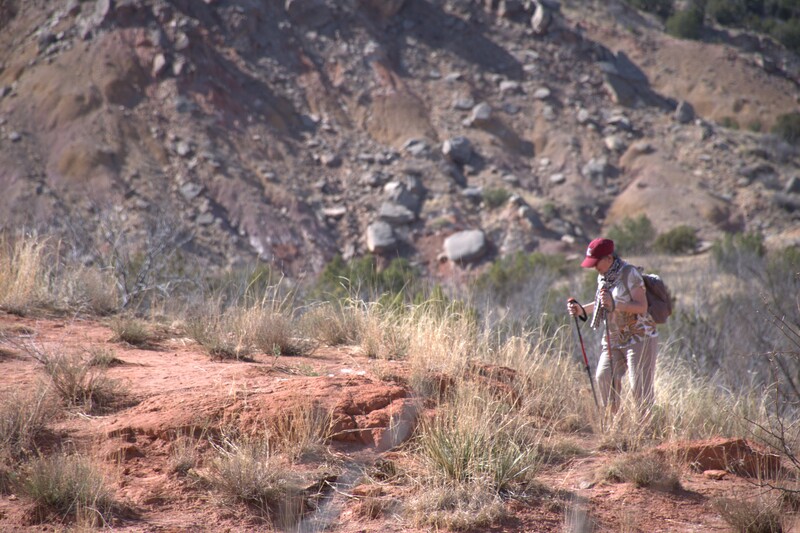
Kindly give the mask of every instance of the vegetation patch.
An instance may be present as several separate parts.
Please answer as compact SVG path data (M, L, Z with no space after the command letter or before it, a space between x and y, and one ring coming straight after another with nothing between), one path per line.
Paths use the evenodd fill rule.
M675 491L681 488L679 473L664 456L650 452L637 452L626 454L601 470L602 479L613 482L625 482L632 483L637 486L669 491Z

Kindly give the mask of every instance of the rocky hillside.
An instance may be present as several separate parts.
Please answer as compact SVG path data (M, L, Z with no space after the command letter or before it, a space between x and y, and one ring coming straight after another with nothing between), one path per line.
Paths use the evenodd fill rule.
M677 40L665 34L661 23L617 1L289 0L278 2L207 0L0 0L0 227L67 231L74 242L95 243L112 223L140 241L184 234L185 250L221 266L262 258L292 275L317 271L337 253L347 258L371 252L387 257L406 255L433 274L451 274L466 262L524 250L580 251L590 237L625 217L646 213L660 232L688 223L707 241L729 230L758 230L774 245L799 242L800 184L797 151L766 134L779 115L798 109L798 58L760 36L712 30L705 42Z

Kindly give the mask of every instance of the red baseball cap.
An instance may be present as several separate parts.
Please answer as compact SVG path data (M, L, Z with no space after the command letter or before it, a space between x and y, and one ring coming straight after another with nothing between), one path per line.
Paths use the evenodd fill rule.
M586 252L586 256L581 265L584 268L593 268L601 258L614 254L614 243L612 240L605 238L597 238L590 242Z

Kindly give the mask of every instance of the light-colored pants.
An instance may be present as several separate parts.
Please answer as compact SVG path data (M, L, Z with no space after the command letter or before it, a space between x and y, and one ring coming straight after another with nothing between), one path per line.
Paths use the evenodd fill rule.
M596 378L601 400L604 406L611 406L615 412L619 406L622 378L627 370L630 388L634 398L643 413L648 412L654 403L654 381L658 348L658 337L645 337L644 340L624 348L615 348L611 350L612 358L605 347L598 362Z

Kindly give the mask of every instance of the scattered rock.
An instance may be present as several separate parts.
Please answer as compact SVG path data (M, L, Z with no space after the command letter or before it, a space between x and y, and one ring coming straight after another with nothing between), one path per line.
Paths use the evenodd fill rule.
M453 102L453 108L457 110L467 111L472 109L475 105L474 98L467 96L465 97L457 97Z
M444 141L442 148L443 155L455 163L461 165L467 164L473 156L473 149L470 140L463 136L457 136Z
M687 124L691 122L695 119L695 114L693 106L689 103L685 101L680 101L677 106L674 117L676 121L682 124Z
M520 84L518 82L509 80L505 80L500 83L499 89L501 94L519 93L522 92Z
M546 7L544 2L540 1L535 1L535 11L531 19L531 26L535 35L543 35L547 33L552 22L553 17L548 7Z
M591 118L590 112L586 108L581 108L577 114L577 119L578 123L584 125L590 122Z
M392 251L397 247L398 242L391 225L383 221L377 221L372 223L368 226L366 238L367 242L367 249L372 253L380 254Z
M182 195L187 201L191 201L195 198L202 192L203 188L202 186L192 182L188 182L181 186L180 191Z
M703 473L704 477L715 480L721 480L729 474L724 470L719 470L713 469L711 470L705 470Z
M784 188L784 192L788 194L796 193L794 194L800 194L800 177L796 176L792 176L787 182Z
M322 213L326 218L339 219L343 217L347 213L347 209L344 205L335 206L323 208Z
M655 149L652 144L646 141L638 141L631 146L631 150L636 154L643 155L653 153Z
M151 72L153 77L159 77L164 71L168 64L165 54L159 53L154 57Z
M338 154L330 153L324 153L320 158L320 163L324 166L329 168L333 168L341 166L342 162L341 158Z
M794 194L787 194L778 192L774 194L773 199L773 203L778 206L789 211L793 211L800 210L800 195Z
M412 223L416 218L416 214L406 206L387 201L383 202L379 210L379 218L393 225L400 225Z
M620 137L615 135L611 135L604 138L604 144L610 151L615 152L623 152L626 146L625 142Z
M566 179L565 175L562 173L558 173L551 175L548 181L552 184L555 185L559 185L565 183Z
M487 249L487 243L485 233L481 230L466 230L454 234L445 239L444 244L444 252L446 256L450 261L459 262L467 262L474 261L481 258L485 253Z
M11 131L8 135L8 139L12 142L17 142L21 141L22 137L22 136L19 132L15 131Z
M534 92L533 97L538 100L544 100L550 97L551 95L551 91L549 88L545 87L540 87L542 88L539 88Z
M481 127L488 124L492 117L492 108L487 102L481 102L474 107L469 118L465 121L465 125L469 127Z

